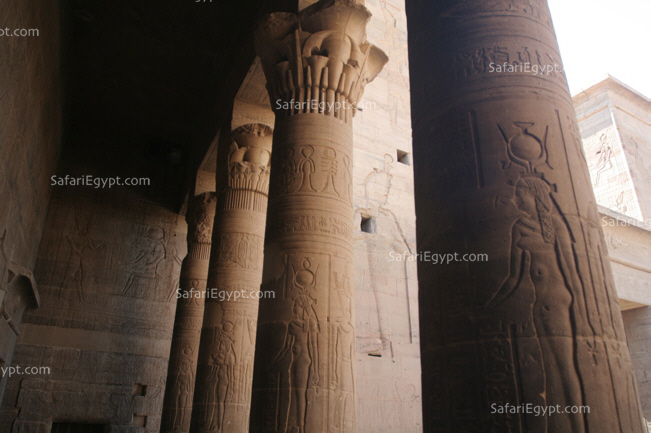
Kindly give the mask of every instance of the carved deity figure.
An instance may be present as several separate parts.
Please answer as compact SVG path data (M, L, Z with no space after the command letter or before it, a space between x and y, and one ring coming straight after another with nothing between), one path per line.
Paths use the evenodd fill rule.
M186 412L188 404L192 398L195 378L193 366L193 363L190 357L192 353L192 347L187 347L180 353L179 372L173 387L174 403L174 409L171 413L172 421L171 425L174 430L185 430L185 426Z
M209 431L223 431L226 405L227 398L231 398L233 392L234 380L234 369L236 364L235 339L234 335L235 327L233 323L225 321L215 340L218 344L216 350L210 353L210 372L206 382L212 384L205 390L209 394L203 401L216 402L206 413L207 419L204 421L209 425Z
M127 295L135 282L140 281L152 282L150 288L154 289L157 287L158 271L158 266L166 257L166 250L162 240L164 237L164 230L158 227L150 227L143 244L139 246L139 250L135 258L125 265L133 269L122 291L121 295Z
M304 292L298 294L294 300L293 311L294 319L288 324L282 348L273 361L273 365L278 365L281 372L281 383L288 385L281 393L279 405L281 417L279 427L285 433L305 433L305 428L309 403L308 392L311 383L317 386L319 382L318 365L318 342L319 324L314 306L315 300L308 294Z
M582 289L573 253L571 232L561 215L551 194L550 184L533 174L516 181L514 202L520 212L520 216L512 226L510 254L510 272L498 291L489 302L489 307L497 307L510 300L518 303L520 310L523 305L531 305L526 317L518 317L514 322L517 332L523 333L533 325L532 331L538 347L526 346L527 354L520 354L519 365L524 365L526 357L535 359L541 357L544 380L543 389L532 389L525 393L525 399L531 396L544 396L548 405L559 404L563 407L582 404L581 384L576 365L574 341L578 297ZM548 432L573 431L585 431L582 414L548 417Z
M90 259L104 247L104 242L94 240L88 237L89 221L85 214L78 213L75 216L75 234L66 234L66 239L68 243L70 250L60 288L59 296L61 300L68 300L64 294L66 288L70 287L74 289L80 303L85 304L83 281L85 269L85 261Z
M599 158L595 165L593 167L597 170L594 183L592 184L593 188L598 186L600 182L600 178L603 173L608 170L613 168L612 160L613 152L611 147L608 143L607 137L604 133L600 137L600 148L598 152Z

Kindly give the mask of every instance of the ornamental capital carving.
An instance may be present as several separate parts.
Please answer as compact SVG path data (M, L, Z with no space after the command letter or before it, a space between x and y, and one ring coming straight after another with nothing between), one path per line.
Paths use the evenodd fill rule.
M366 26L372 14L364 6L352 0L323 0L305 9L299 15L288 13L275 13L266 17L256 30L256 51L261 59L266 78L272 107L277 116L283 117L306 113L317 113L333 116L348 123L354 115L366 85L376 77L389 59L383 51L366 40Z
M186 214L186 221L188 225L188 234L187 239L189 245L196 244L210 244L211 240L214 218L216 210L216 194L212 191L195 196L189 200L188 208Z
M273 131L269 126L261 124L248 124L237 128L231 132L232 142L229 150L228 163L228 186L230 190L239 190L262 193L267 196L268 190Z

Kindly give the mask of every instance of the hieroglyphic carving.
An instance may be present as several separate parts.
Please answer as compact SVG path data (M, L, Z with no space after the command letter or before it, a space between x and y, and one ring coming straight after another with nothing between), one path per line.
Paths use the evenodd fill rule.
M480 1L470 0L463 0L454 2L448 1L450 5L441 15L445 17L462 17L469 18L475 16L498 15L502 16L512 14L535 19L539 21L549 28L552 28L551 16L546 2L542 0L484 0Z
M352 203L351 156L342 152L337 152L333 148L313 145L299 146L295 149L288 149L283 153L280 165L282 176L282 185L280 190L284 193L295 193L293 192L328 194L348 202Z
M483 46L455 55L451 63L452 73L456 80L469 78L478 75L489 74L495 76L502 74L507 75L527 74L533 76L546 77L565 82L565 76L560 66L560 59L556 54L550 53L542 49L529 49L529 47Z
M264 238L255 234L247 233L236 233L232 232L221 235L218 248L218 252L219 266L226 268L239 268L255 270L261 270L261 260L263 253Z
M216 217L220 221L213 233L214 248L211 256L208 278L209 296L206 301L202 333L192 425L198 431L243 432L247 430L250 405L258 299L250 297L259 287L261 281L268 188L269 184L272 131L269 127L257 124L240 126L231 133L232 141L228 158L228 184L222 194L221 205Z
M189 432L193 401L200 334L204 309L206 283L210 253L212 230L215 215L216 197L215 193L205 193L190 199L186 216L188 227L187 239L189 252L183 263L181 270L180 287L176 287L172 293L177 300L177 304L168 374L167 386L165 390L164 409L161 428L161 432Z
M306 232L321 233L340 237L344 239L349 239L352 234L349 227L340 219L333 217L325 217L309 215L297 215L290 216L276 225L277 229L280 233L289 233Z

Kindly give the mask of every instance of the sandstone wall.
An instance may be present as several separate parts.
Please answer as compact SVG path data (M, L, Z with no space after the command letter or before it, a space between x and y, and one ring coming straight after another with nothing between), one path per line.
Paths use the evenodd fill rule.
M19 339L14 360L21 365L51 367L49 374L14 377L10 379L3 404L5 422L17 418L13 431L48 432L52 421L113 425L111 432L158 432L171 341L181 260L186 254L184 220L174 212L122 193L76 187L56 187L47 215L46 225L35 271L43 300L42 308L29 312L24 319L24 332Z
M355 198L355 299L357 346L357 424L359 433L394 432L422 432L419 329L418 318L418 287L415 261L398 261L398 257L416 253L414 192L411 153L411 123L406 19L404 0L366 0L364 5L374 14L367 28L368 40L386 52L390 60L380 74L366 89L361 106L363 111L357 113L354 122L354 169L353 178Z
M60 52L60 9L58 1L46 2L38 8L19 0L3 1L0 43L0 300L4 317L0 319L0 366L5 367L16 365L12 358L17 334L21 332L20 322L23 308L37 305L34 292L36 285L31 276L42 231L51 190L49 177L54 173L60 149L61 116L59 56ZM27 36L13 36L13 32L20 29L36 31L39 35ZM0 402L6 381L6 376L0 379ZM21 299L23 291L28 297ZM28 282L26 287L22 280Z

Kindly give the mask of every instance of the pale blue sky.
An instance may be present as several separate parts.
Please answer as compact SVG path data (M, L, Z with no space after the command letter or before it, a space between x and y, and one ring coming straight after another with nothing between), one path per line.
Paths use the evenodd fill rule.
M553 20L559 42L562 57L571 92L573 95L603 79L608 73L646 96L651 98L651 0L549 0Z

